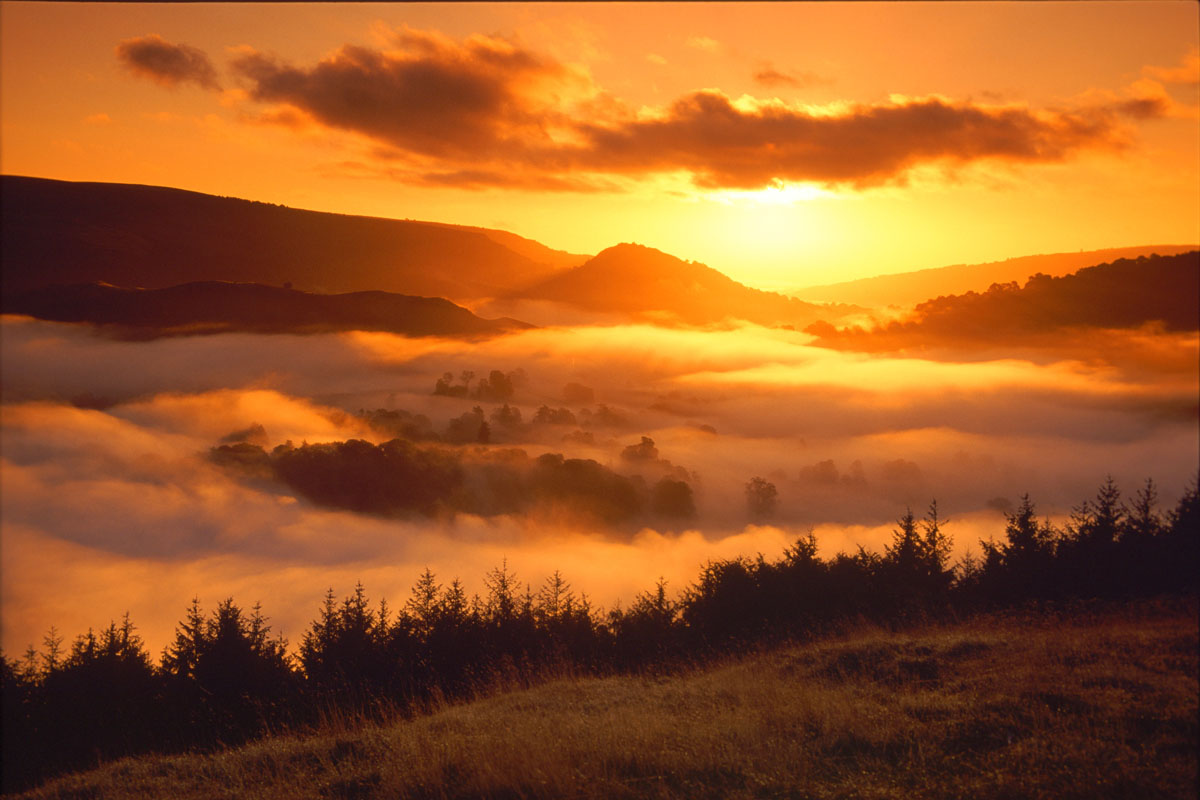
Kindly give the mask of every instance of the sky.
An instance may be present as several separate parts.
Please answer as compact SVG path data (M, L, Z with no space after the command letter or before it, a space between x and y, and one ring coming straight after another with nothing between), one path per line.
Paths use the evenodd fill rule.
M920 268L1106 247L1200 242L1200 6L1192 2L587 4L92 4L3 2L0 9L0 166L5 174L163 185L319 210L502 228L569 252L589 254L631 240L706 264L759 288L784 289Z

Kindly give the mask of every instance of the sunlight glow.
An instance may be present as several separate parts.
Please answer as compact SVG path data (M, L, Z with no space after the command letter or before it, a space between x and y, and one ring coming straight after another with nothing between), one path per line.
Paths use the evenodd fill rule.
M723 190L705 193L705 199L728 205L747 202L760 205L789 205L824 198L836 197L837 193L811 182L793 183L780 181L774 185L758 190Z

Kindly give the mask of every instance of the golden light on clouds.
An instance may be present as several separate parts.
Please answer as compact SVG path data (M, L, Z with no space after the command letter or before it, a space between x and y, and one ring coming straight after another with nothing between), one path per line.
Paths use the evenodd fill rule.
M9 2L4 11L4 170L22 174L162 184L336 211L493 226L498 205L514 230L560 249L590 254L629 238L715 267L751 284L783 289L874 273L1141 241L1184 243L1200 238L1197 228L1196 8L1181 3L946 6L701 5L684 7L489 5L473 11L438 5L258 8L89 6L67 22L60 8ZM171 131L132 121L139 113L190 121ZM683 191L662 191L662 178L673 176ZM718 200L719 211L692 201L697 196ZM1046 32L1070 29L1069 41ZM37 99L53 93L53 110Z

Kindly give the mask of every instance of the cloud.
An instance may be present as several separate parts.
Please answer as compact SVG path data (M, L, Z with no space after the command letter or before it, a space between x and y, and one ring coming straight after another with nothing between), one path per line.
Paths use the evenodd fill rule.
M206 53L196 48L181 44L172 44L156 34L124 40L117 45L116 54L119 60L136 75L148 78L164 86L173 87L189 82L194 83L202 88L216 91L220 89L215 68Z
M1148 77L1169 84L1176 84L1194 87L1200 84L1200 49L1193 48L1181 61L1178 65L1172 67L1148 66L1143 68L1143 74Z
M787 73L779 71L767 64L761 69L757 70L752 76L756 83L769 88L781 87L787 87L799 89L829 83L829 80L811 72Z
M471 592L482 588L481 576L506 558L523 579L538 583L557 567L597 604L625 603L665 575L673 590L683 589L707 559L761 553L771 559L812 526L824 556L889 541L894 521L910 504L918 513L936 496L959 552L1004 528L996 506L1030 492L1042 513L1065 516L1110 473L1127 493L1151 475L1160 482L1164 505L1191 480L1199 453L1196 451L1196 335L1127 331L1128 336L1154 340L1163 360L1183 366L1131 374L1104 361L1082 364L1056 351L1043 364L1018 358L983 359L972 364L839 352L814 346L809 335L751 325L723 330L663 329L642 325L579 326L519 332L476 343L407 338L378 332L297 336L225 335L153 342L114 341L90 335L84 328L6 317L0 338L0 505L3 645L9 653L39 640L50 624L70 637L130 610L156 653L197 594L209 609L229 594L248 605L257 600L295 644L315 614L326 586L347 593L362 579L373 599L403 602L420 571L429 564L442 580L462 576ZM305 496L323 468L319 463L294 487L270 477L256 481L211 463L210 448L247 436L268 452L292 439L295 450L328 457L316 444L362 440L377 445L397 435L373 428L356 413L385 407L426 415L437 433L481 403L485 417L499 404L432 394L434 383L446 371L486 375L489 369L528 373L510 401L528 422L542 405L568 407L577 424L494 425L494 445L437 445L453 452L476 504L458 506L457 514L409 519L328 508ZM652 513L630 515L617 531L556 511L618 475L642 475L648 489L669 469L685 468L693 494L695 517L657 520ZM769 526L748 525L744 485L758 475L778 487L779 507ZM594 424L601 403L626 420L620 428ZM563 398L564 386L579 382L594 390L593 397ZM563 461L537 464L542 453L563 453ZM520 504L488 506L493 499L518 497ZM106 402L86 402L85 391L106 395ZM512 479L520 493L496 495Z
M675 102L663 118L628 122L618 125L583 124L581 128L589 144L573 153L575 161L586 168L629 174L688 170L697 184L709 188L756 189L787 181L865 187L900 180L909 170L922 164L944 162L963 164L986 159L1032 163L1061 161L1084 149L1119 149L1129 144L1121 122L1122 115L1143 118L1157 112L1152 102L1087 108L1074 111L1040 111L1018 106L986 106L937 98L905 99L881 105L860 105L829 114L775 102L736 103L717 91L696 92Z
M412 154L471 161L481 147L495 154L518 154L544 140L557 112L551 101L537 90L547 87L560 90L573 79L569 70L561 64L496 37L473 36L459 44L439 34L406 29L395 34L397 49L384 51L347 44L311 68L296 67L252 50L241 54L232 63L233 70L251 83L250 96L257 101L291 104L327 126L359 132Z
M293 121L303 117L330 128L354 132L373 141L390 177L416 184L477 188L491 186L552 191L615 190L622 180L641 180L683 172L702 188L759 189L794 181L855 188L902 182L911 169L931 164L957 166L988 160L1028 163L1057 163L1086 150L1119 150L1131 145L1130 123L1164 116L1170 103L1164 96L1150 94L1069 108L1039 109L1016 104L992 105L936 97L896 98L886 103L813 107L745 97L735 100L712 88L689 93L650 113L638 113L595 85L587 72L499 37L474 36L461 41L407 28L393 35L395 48L381 50L347 44L312 66L297 66L250 49L235 57L232 69L247 83L250 100L275 106L264 117ZM821 80L815 75L783 73L766 65L755 77L764 86L804 86ZM694 36L692 46L711 51L719 42Z
M688 46L708 53L715 54L720 53L723 49L723 45L718 41L706 36L691 36L687 41Z

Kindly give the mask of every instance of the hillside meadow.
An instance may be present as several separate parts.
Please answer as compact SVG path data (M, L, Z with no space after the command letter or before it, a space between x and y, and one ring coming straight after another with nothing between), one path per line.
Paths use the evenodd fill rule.
M779 647L703 666L630 676L587 678L561 676L532 687L502 686L469 702L433 705L424 713L377 724L332 716L315 732L285 733L220 753L129 758L52 781L22 798L762 798L1035 798L1191 798L1197 789L1197 605L1195 597L1128 604L1086 605L988 615L953 624L928 624L897 631L860 624L831 638Z

